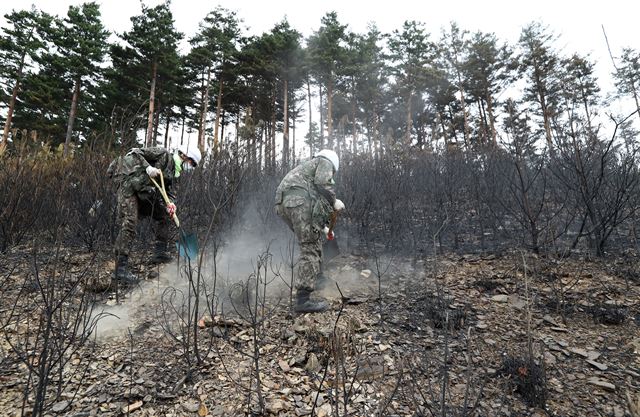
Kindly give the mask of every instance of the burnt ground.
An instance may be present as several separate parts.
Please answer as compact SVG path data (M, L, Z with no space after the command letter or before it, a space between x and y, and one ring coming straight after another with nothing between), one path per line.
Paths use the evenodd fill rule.
M287 287L277 280L271 284L265 302L255 303L250 290L247 297L259 311L257 325L241 307L243 296L236 295L236 309L228 307L234 296L226 298L226 313L211 317L199 310L199 363L194 354L185 355L185 345L192 332L180 333L180 307L167 314L167 277L178 273L174 264L159 270L145 267L142 259L135 259L135 266L148 282L124 295L126 325L105 331L71 355L64 372L68 383L58 393L51 387L48 415L83 416L239 416L258 413L262 402L265 415L442 416L634 416L628 401L640 398L640 278L634 254L603 260L575 256L566 260L509 252L499 255L444 255L437 258L409 259L397 256L374 259L357 254L340 255L327 266L327 275L338 283L341 293L332 283L323 293L332 301L332 310L320 315L290 315ZM36 313L26 302L18 302L17 319L2 327L0 341L0 416L20 416L27 370L10 347L26 333ZM3 287L0 314L5 324L15 297L34 298L23 286L25 276L34 275L30 257L17 250L2 260ZM106 255L92 256L67 253L63 256L71 275L81 276L83 283L107 278L113 267ZM111 291L98 294L97 306L117 305ZM239 288L220 281L218 293ZM171 306L182 306L174 297Z

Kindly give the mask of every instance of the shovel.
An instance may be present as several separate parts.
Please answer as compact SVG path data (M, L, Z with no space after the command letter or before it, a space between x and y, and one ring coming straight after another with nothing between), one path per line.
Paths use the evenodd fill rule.
M327 239L323 245L323 254L324 262L328 262L340 254L340 250L337 241L333 232L337 221L338 211L333 211L330 218L329 231L327 234Z
M179 231L179 238L176 244L178 250L179 256L181 256L187 260L195 260L198 253L198 242L195 234L187 234L180 226L180 222L175 212L172 217ZM160 178L161 186L157 181L150 177L151 180L160 192L167 206L171 203L164 186L164 181L162 171L160 171Z

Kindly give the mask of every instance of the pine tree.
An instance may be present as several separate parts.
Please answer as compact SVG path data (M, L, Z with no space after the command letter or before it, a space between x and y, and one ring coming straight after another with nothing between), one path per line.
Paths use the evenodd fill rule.
M199 32L189 41L192 47L187 63L192 74L192 82L199 91L200 100L197 106L198 118L196 122L198 130L198 146L204 153L205 145L205 136L209 103L211 99L215 98L216 112L212 148L217 151L219 147L219 134L223 104L224 80L233 78L233 75L228 74L234 62L238 47L241 43L240 21L234 12L218 6L206 16L200 24ZM214 95L211 90L214 82L218 85Z
M311 71L316 79L323 85L326 91L327 109L327 122L328 148L334 147L333 130L333 100L334 88L338 78L342 76L341 71L346 59L345 44L347 40L347 36L346 32L347 26L340 23L336 12L329 12L321 20L322 25L307 41L308 56L311 66Z
M151 146L155 145L154 128L154 122L156 99L156 86L159 74L166 76L175 74L176 64L179 60L177 51L179 42L182 38L182 34L177 31L174 26L173 16L169 7L171 3L167 2L152 8L142 5L142 13L131 18L133 25L131 31L124 33L122 37L128 44L130 48L126 48L123 54L133 58L133 62L125 63L126 67L139 66L142 73L146 68L149 79L149 93L148 98L149 102L145 146Z
M50 24L52 17L33 8L29 11L15 11L4 16L8 24L2 28L0 39L0 80L8 100L7 106L8 110L0 146L0 155L6 147L16 103L24 77L42 52L45 42L43 38L43 29Z
M640 52L630 48L624 48L618 65L614 73L615 83L616 86L620 95L633 97L636 108L638 117L640 117Z
M498 40L494 34L478 32L473 35L469 45L469 54L463 68L467 75L468 90L470 99L478 104L479 131L481 140L490 137L493 145L497 146L496 111L500 104L496 99L506 87L512 73L512 69L510 65L512 52L510 48L505 44L500 45Z
M84 82L91 82L99 72L99 66L103 61L107 46L107 38L109 34L105 29L100 19L101 15L98 4L94 2L90 2L77 6L70 6L67 15L62 26L56 35L57 44L60 50L61 65L67 70L66 76L73 82L73 90L64 145L64 155L67 155L77 111L77 107Z
M551 127L553 119L557 116L560 85L559 76L559 67L560 59L553 49L553 43L556 39L555 35L539 23L531 23L523 29L519 41L521 52L518 58L520 74L526 77L525 97L527 101L536 105L536 112L542 120L545 138L549 151L553 156L554 150Z
M413 106L415 97L420 98L425 89L427 76L433 77L434 74L429 74L429 70L433 68L433 61L435 57L433 45L428 42L428 34L421 23L414 21L406 21L401 30L394 30L389 40L389 44L391 63L391 72L396 82L397 92L404 101L405 111L405 123L404 142L408 145L411 141L411 132L413 124L414 111Z

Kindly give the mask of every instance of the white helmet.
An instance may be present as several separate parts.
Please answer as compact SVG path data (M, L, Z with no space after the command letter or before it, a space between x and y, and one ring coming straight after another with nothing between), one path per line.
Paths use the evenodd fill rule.
M316 154L316 157L322 157L330 161L333 165L336 172L338 171L339 167L339 159L336 153L332 150L326 149L322 150Z
M178 149L179 151L189 158L191 158L196 164L197 165L200 163L201 159L201 153L197 146L193 145L187 145L181 145Z

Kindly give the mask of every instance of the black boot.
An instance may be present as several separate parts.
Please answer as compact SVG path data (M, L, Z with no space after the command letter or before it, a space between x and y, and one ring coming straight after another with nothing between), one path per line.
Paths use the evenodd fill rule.
M311 291L301 289L297 291L296 296L296 302L294 307L294 311L298 313L313 313L326 311L329 307L328 303L324 300L311 300L310 297Z
M168 250L168 242L156 242L155 247L154 254L151 260L152 264L160 264L169 262L171 260L171 256Z
M138 280L137 276L131 273L128 266L128 256L124 255L119 255L117 258L115 275L115 279L120 285L129 286L133 286L137 284Z

